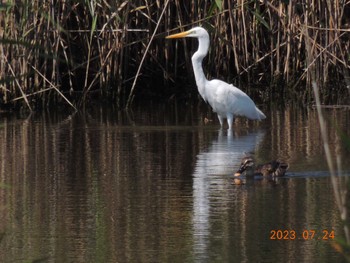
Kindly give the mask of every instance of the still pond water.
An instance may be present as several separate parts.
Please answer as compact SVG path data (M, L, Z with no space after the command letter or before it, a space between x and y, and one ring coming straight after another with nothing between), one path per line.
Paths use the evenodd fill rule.
M174 105L140 107L128 113L101 108L75 113L16 115L2 113L0 119L0 262L134 262L343 262L344 258L333 247L331 238L321 239L327 232L334 231L335 238L345 238L333 194L333 189L324 156L315 109L299 110L289 108L282 110L265 110L268 119L260 123L237 119L233 133L219 129L217 118L206 106ZM290 168L286 176L273 182L258 180L234 184L233 172L237 170L241 158L247 153L253 153L259 163L279 158L289 163ZM332 150L342 156L344 172L350 171L349 152L342 144L333 126L337 126L347 133L350 126L350 110L342 108L325 110L330 129L328 133ZM272 230L288 230L288 236L297 235L293 240L272 240ZM205 118L213 121L204 123ZM316 235L311 238L312 230Z

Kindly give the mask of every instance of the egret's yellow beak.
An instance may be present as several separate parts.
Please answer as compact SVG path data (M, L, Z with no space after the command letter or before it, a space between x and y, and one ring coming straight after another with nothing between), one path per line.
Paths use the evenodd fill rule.
M190 32L191 31L187 31L183 32L167 36L166 39L181 38L186 37Z

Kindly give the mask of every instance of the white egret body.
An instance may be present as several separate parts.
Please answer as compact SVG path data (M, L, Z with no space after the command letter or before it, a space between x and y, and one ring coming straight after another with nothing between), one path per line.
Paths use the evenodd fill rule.
M221 126L223 125L223 121L226 117L230 131L232 128L232 124L235 116L244 116L252 120L261 120L267 118L256 106L250 97L245 93L236 87L223 81L215 79L211 80L207 80L203 71L202 62L208 51L210 42L208 33L203 27L196 27L188 31L168 36L166 38L170 39L174 38L193 37L197 37L199 45L197 50L192 57L192 61L193 69L198 90L203 99L211 105L213 111L217 113Z

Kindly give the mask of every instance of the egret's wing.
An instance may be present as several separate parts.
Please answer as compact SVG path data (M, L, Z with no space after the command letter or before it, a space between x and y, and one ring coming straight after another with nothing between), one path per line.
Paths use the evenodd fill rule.
M209 94L212 98L212 106L215 111L221 114L231 113L235 116L244 116L250 119L256 119L260 120L265 118L265 115L257 108L255 104L249 96L241 90L234 86L219 80L213 80L209 82L211 92ZM209 102L209 96L208 99Z

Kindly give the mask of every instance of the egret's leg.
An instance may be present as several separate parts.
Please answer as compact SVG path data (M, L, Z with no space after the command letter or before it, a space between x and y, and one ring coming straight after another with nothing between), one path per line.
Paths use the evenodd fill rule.
M232 130L232 127L234 118L232 114L227 114L227 121L229 128L229 130Z
M222 128L223 124L224 118L222 116L218 115L218 118L221 126Z

